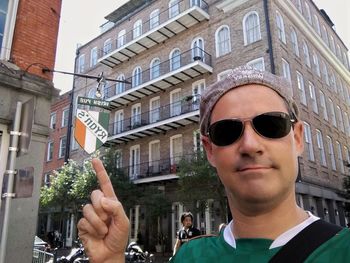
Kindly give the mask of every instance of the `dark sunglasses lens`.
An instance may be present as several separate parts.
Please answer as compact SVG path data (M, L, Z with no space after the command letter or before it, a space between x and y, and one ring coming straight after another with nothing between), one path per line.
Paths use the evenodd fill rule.
M279 113L267 113L254 117L253 122L254 127L258 133L267 138L281 138L285 136L290 132L291 126L291 122L289 117L287 114Z
M211 140L215 145L220 146L226 146L231 144L235 142L240 136L242 132L243 127L243 123L237 120L233 120L229 119L231 120L223 120L213 123L209 128L209 136Z

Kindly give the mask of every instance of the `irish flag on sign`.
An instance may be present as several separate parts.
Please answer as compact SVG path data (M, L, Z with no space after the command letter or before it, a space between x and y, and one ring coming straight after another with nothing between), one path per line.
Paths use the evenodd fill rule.
M77 109L77 112L75 122L75 129L74 136L76 140L83 149L89 154L93 153L95 151L99 148L107 141L108 135L109 113L103 112L92 111L88 111Z

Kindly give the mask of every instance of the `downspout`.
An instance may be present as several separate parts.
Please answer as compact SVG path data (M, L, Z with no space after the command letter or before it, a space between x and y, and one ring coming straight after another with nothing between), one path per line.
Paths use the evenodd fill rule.
M271 33L270 20L268 6L268 0L264 0L264 10L266 26L267 35L268 43L268 49L270 61L271 69L271 73L275 74L276 73L275 70L274 57L273 52L272 37Z

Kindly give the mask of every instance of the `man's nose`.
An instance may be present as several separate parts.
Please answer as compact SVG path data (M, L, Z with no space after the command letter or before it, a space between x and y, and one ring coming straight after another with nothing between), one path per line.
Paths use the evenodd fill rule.
M250 155L261 154L262 152L263 146L261 142L263 138L255 131L250 122L245 122L244 126L244 130L242 135L238 142L239 146L239 152L242 154L246 154Z

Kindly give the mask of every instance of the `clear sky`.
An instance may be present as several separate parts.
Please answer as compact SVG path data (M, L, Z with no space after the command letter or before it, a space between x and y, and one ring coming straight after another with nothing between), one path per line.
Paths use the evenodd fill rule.
M74 66L75 52L78 43L84 44L100 34L99 26L107 21L103 18L113 11L119 6L128 1L126 0L62 0L62 7L56 59L55 69L63 71L74 72ZM337 32L349 49L350 47L350 0L313 0L320 9L325 9L327 13L335 25ZM72 88L73 80L72 76L54 73L54 81L55 87L65 92Z

